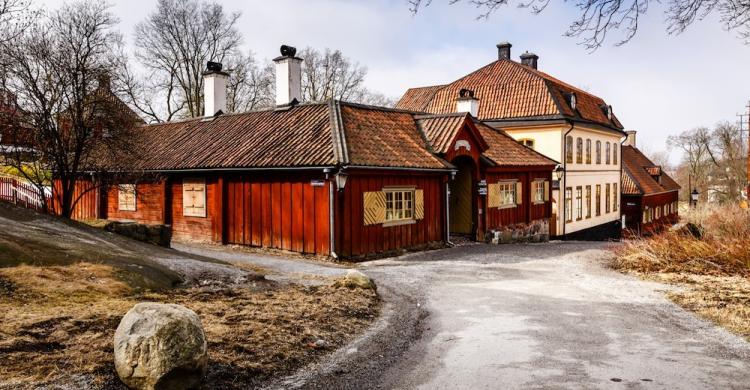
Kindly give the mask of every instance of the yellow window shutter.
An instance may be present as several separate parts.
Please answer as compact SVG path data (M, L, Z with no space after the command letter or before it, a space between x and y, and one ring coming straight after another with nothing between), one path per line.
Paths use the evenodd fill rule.
M364 224L365 226L383 223L385 220L386 209L385 192L379 191L373 192L363 192L363 206Z
M487 185L487 208L496 208L500 206L500 198L499 183L492 183Z
M523 183L519 181L520 182L516 182L516 204L522 204L523 196L522 189Z
M549 191L549 181L544 181L544 202L549 201L549 195L550 197Z
M424 219L424 191L421 189L416 189L414 193L415 200L414 201L414 217L416 220L420 220Z

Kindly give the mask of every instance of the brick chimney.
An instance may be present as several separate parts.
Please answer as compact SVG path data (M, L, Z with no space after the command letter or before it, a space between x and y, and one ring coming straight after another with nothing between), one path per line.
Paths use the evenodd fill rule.
M456 112L469 112L472 116L477 117L478 113L479 104L479 100L474 96L474 91L467 89L461 89L459 92L459 96L456 101Z
M506 41L504 42L498 43L496 46L498 50L498 60L510 60L511 56L511 50L512 44Z
M204 89L204 117L214 117L218 112L225 113L227 110L227 82L229 74L221 70L223 67L221 63L208 61L207 66L207 70L203 73Z
M626 130L627 137L625 141L624 145L629 146L636 147L636 133L638 133L634 130L628 130L627 132Z
M538 62L539 56L533 53L529 53L528 51L526 52L520 56L521 62L522 64L534 69L537 69Z
M281 55L273 60L275 64L276 80L276 106L289 106L302 101L301 70L301 64L303 59L296 57L296 48L286 45L282 45L280 49Z

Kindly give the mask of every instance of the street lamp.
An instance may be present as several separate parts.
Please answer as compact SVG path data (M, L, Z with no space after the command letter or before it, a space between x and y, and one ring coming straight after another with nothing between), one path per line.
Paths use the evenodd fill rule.
M559 165L555 168L554 173L556 178L559 182L562 178L565 170L561 165Z
M336 183L338 191L343 191L345 187L347 180L348 174L342 170L340 170L335 176Z
M691 205L694 207L698 206L697 205L699 194L699 193L697 190L697 188L694 188L690 195Z

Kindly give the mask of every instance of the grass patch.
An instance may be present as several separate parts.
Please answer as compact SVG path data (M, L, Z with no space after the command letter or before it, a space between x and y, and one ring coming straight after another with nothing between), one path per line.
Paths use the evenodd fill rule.
M137 302L148 301L181 304L195 311L200 316L207 335L210 361L207 382L211 388L243 389L260 385L270 378L291 372L344 344L368 326L378 313L379 302L376 294L370 290L339 288L332 286L305 287L296 285L282 286L267 282L233 289L209 289L193 288L141 293L133 289L117 275L120 271L110 265L82 263L74 265L41 267L25 265L0 269L0 312L4 313L0 326L0 355L4 356L0 369L0 388L35 388L44 384L78 383L85 378L85 387L104 388L121 388L114 371L112 343L114 332L122 316ZM324 345L314 344L318 340L325 340Z
M692 234L685 228L676 228L651 237L632 240L615 250L616 256L613 265L617 270L636 273L644 277L681 287L667 294L669 299L689 310L750 340L750 211L733 205L718 207L704 207L690 211L682 216L683 221L700 227L700 234Z

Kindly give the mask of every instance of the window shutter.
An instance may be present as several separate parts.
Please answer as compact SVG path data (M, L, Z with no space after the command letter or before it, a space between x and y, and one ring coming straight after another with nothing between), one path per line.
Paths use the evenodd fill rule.
M498 183L492 183L487 185L487 208L496 208L500 206L500 187Z
M522 188L523 184L520 180L519 182L516 182L516 204L522 204L523 197Z
M385 192L379 191L373 192L363 192L363 206L364 224L365 226L379 224L384 222L386 211Z
M205 205L206 189L205 182L201 179L183 179L183 216L206 217L206 203Z
M550 197L549 191L549 181L544 181L544 196L543 198L545 202L549 201L549 195Z
M414 193L414 219L419 220L424 219L424 193L422 189L416 189Z

